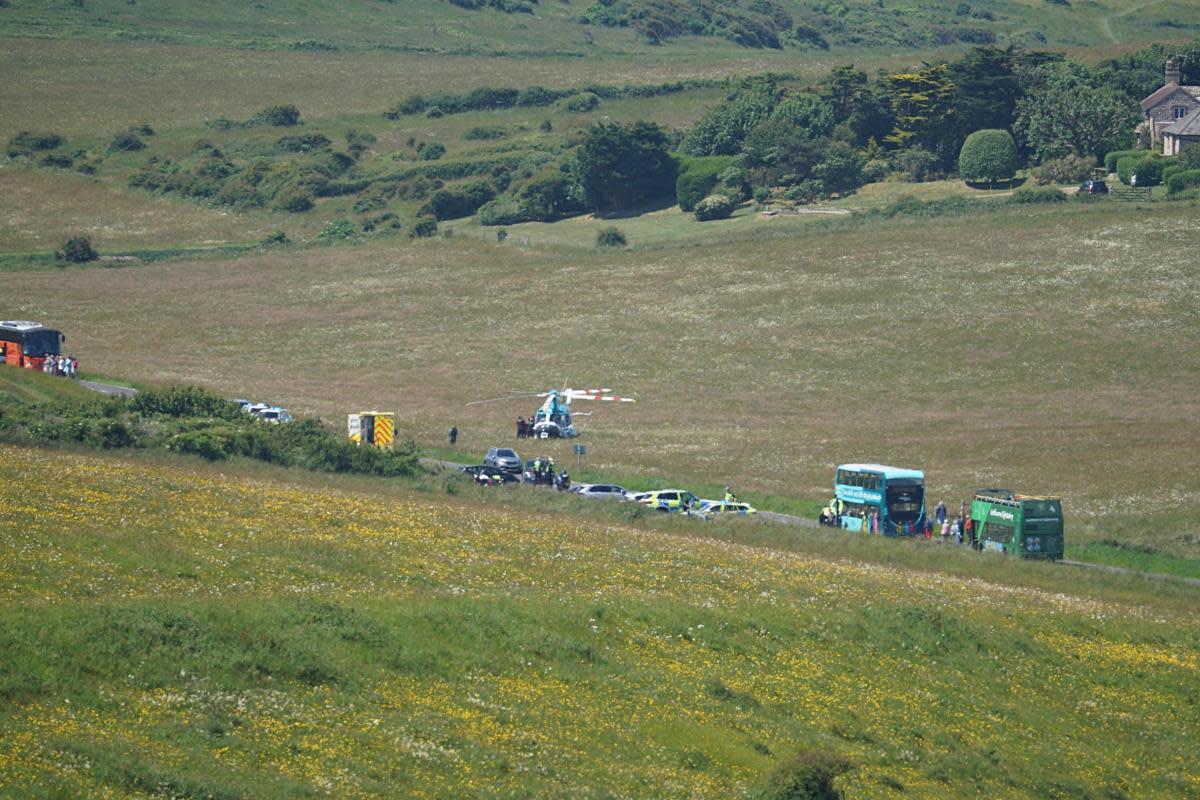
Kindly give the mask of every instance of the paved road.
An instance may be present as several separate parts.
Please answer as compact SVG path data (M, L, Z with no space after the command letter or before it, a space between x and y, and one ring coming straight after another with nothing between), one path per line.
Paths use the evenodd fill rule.
M137 394L137 390L129 387L107 384L84 380L78 382L86 388L106 395L115 396L131 397Z

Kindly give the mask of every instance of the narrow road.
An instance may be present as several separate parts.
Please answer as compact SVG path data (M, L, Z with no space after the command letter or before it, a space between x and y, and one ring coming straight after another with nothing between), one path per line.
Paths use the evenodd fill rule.
M99 393L111 396L131 397L137 394L137 390L129 387L101 383L85 380L80 380L79 383L86 388Z

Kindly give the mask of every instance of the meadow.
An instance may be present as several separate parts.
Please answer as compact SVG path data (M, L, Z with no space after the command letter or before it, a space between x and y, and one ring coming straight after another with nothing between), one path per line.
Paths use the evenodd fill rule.
M215 469L174 459L126 458L0 447L0 568L0 776L0 797L250 796L753 797L765 774L798 749L832 752L853 766L838 782L847 797L1180 797L1200 791L1193 746L1199 722L1192 693L1200 648L1192 595L1080 573L1064 574L1055 592L1020 586L1021 579L1062 568L1009 562L1015 583L708 540L554 515L483 509L468 500L417 495L381 481L311 478L232 465Z
M427 446L443 444L446 429L457 423L468 451L513 441L513 419L534 409L531 399L468 406L468 402L558 386L600 384L639 398L637 404L599 407L580 420L590 469L657 480L736 486L739 491L822 500L836 463L871 459L926 469L932 502L966 500L979 485L1064 495L1076 543L1123 538L1189 558L1200 556L1196 530L1196 399L1184 388L1197 372L1196 278L1185 241L1190 205L1073 204L1011 208L938 218L852 219L747 226L739 233L664 246L605 251L510 236L504 243L453 237L395 247L385 242L129 267L22 272L22 289L8 313L61 325L84 368L146 381L196 382L231 396L266 398L340 425L345 413L371 407L396 411L402 433ZM536 449L571 462L566 443L549 442Z

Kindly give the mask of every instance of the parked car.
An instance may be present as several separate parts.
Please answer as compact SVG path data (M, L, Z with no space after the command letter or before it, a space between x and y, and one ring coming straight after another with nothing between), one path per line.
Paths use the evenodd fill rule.
M293 417L286 409L275 406L269 407L258 412L257 416L264 421L275 424L283 424L292 421Z
M624 489L618 485L610 484L577 484L570 489L570 491L584 497L607 499L623 499L625 495Z
M1091 195L1105 194L1109 193L1109 188L1104 180L1094 180L1090 179L1085 181L1080 185L1079 193Z
M689 491L669 489L648 492L643 494L638 501L643 504L652 507L661 512L677 512L697 510L699 506L699 499Z
M718 500L701 500L699 511L704 517L717 516L743 516L757 514L756 510L747 503Z
M484 465L496 468L504 472L520 475L522 471L522 464L519 455L513 450L509 448L500 448L492 447L487 453L483 461Z

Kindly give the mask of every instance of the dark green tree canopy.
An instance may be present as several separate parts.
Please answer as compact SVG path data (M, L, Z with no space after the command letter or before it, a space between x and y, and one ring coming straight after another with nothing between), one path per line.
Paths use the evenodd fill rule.
M669 153L667 134L655 123L640 121L629 125L602 123L591 128L579 148L576 159L576 171L587 202L596 210L625 209L646 201L674 194L676 163Z

